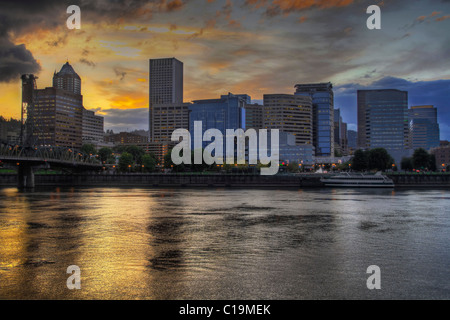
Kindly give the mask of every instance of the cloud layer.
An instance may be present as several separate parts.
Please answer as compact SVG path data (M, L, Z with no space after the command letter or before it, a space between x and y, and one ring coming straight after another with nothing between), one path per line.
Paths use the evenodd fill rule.
M448 32L450 25L450 2L439 0L418 1L362 0L167 0L70 0L18 1L4 0L0 17L0 90L11 92L22 73L36 73L39 77L38 87L50 86L52 74L68 59L83 80L83 94L86 107L102 110L105 115L115 115L106 122L112 126L119 123L126 128L134 124L141 129L147 129L146 121L134 118L127 122L115 116L127 109L144 110L148 103L148 58L176 57L185 63L185 101L215 97L228 92L249 94L255 99L261 99L265 93L293 93L295 83L331 81L336 87L336 107L348 108L348 112L343 111L344 121L355 123L355 96L347 92L359 87L400 86L411 88L411 101L426 101L444 110L448 108L441 98L445 91L433 90L433 85L440 86L439 79L450 79L450 44ZM376 3L382 7L382 30L371 31L366 28L366 7ZM82 30L68 30L65 26L67 5L80 5L82 17ZM15 99L12 94L0 96L0 103L10 116L18 113L20 102L18 92ZM417 97L412 93L425 83L431 85L421 90Z

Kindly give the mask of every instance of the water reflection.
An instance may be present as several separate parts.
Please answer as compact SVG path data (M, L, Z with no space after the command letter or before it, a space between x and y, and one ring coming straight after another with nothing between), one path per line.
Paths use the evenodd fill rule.
M449 216L445 214L450 198L447 191L412 191L329 189L309 190L151 189L118 188L38 189L34 192L19 192L15 189L0 189L0 298L57 299L255 299L352 298L450 297L446 265L450 265ZM383 270L383 292L370 292L365 286L367 266L378 264ZM82 290L70 291L66 287L68 265L78 265L82 272Z

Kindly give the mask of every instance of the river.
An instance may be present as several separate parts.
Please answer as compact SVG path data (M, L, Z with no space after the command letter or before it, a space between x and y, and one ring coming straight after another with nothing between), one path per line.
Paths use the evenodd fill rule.
M0 299L216 299L450 299L450 192L443 190L316 189L188 189L112 188L40 188L24 193L14 188L0 188ZM81 290L69 290L66 285L67 267L77 265L81 272ZM372 265L379 266L381 289L369 290L367 286L367 268Z

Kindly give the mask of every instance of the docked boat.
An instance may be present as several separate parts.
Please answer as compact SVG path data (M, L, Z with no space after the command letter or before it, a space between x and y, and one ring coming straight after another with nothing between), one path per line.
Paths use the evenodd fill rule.
M320 180L326 185L324 186L337 187L352 187L361 188L365 187L374 188L391 188L395 186L393 180L381 174L381 171L373 175L358 173L342 173L338 175L334 175L329 177L325 177Z

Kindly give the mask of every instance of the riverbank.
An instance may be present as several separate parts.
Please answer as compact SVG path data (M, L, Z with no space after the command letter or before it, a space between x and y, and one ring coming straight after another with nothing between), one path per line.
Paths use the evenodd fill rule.
M271 176L236 174L98 174L89 174L36 174L35 178L36 186L71 186L75 187L84 186L115 186L166 187L241 187L245 188L272 187L295 188L319 188L325 186L319 179L330 174L283 174ZM393 180L396 188L450 188L450 174L394 174L388 176ZM0 174L0 186L17 186L17 174Z

